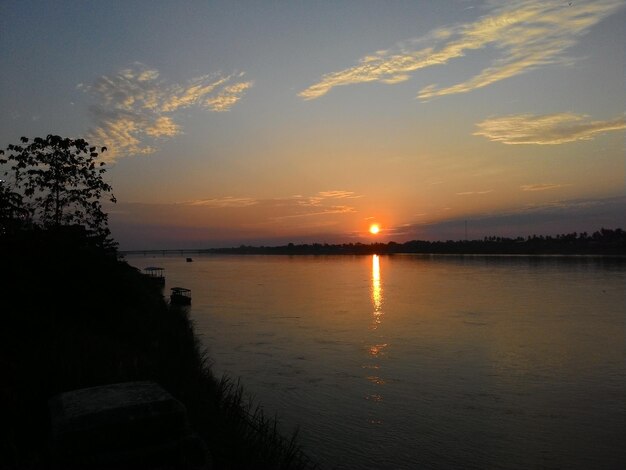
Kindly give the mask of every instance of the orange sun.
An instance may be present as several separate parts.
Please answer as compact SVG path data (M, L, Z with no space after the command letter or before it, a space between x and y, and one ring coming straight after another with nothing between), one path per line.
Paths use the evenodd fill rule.
M380 230L380 228L378 224L372 224L369 229L369 232L374 235L378 234Z

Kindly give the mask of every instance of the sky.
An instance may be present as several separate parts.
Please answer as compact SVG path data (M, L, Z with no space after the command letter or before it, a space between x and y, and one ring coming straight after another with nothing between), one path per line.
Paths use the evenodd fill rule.
M3 0L0 5L0 147L19 142L19 138L57 134L108 147L106 180L113 186L117 204L107 204L111 230L121 249L193 248L294 243L334 243L453 239L474 238L592 231L626 226L626 0L551 1L493 0L385 1L54 1ZM370 224L380 225L379 234L369 234Z

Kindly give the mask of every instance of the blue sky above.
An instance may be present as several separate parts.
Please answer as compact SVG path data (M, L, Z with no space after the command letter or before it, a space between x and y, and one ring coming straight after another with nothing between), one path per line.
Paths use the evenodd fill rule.
M600 226L625 226L624 170L626 2L619 0L578 1L454 1L432 2L49 2L9 1L0 5L1 102L5 111L0 118L2 148L24 135L32 137L52 133L85 138L107 147L108 176L120 203L110 209L112 230L124 248L224 245L276 241L371 241L367 225L380 222L382 230L375 240L454 238L466 219L475 229L474 236L594 230Z

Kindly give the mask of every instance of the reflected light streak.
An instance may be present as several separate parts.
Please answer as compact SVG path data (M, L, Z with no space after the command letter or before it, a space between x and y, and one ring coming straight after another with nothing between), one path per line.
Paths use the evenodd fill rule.
M385 380L377 376L369 376L368 375L367 380L377 385L383 385L386 383Z
M373 314L374 318L373 322L372 329L376 329L381 322L381 316L383 315L382 308L383 295L381 283L380 264L380 260L378 255L373 255L372 260L372 301L374 308Z
M380 266L380 257L374 254L372 257L372 273L371 296L373 307L371 330L376 330L381 323L383 313L382 311L383 297ZM380 343L369 346L369 357L372 359L377 359L385 355L385 348L389 345L386 343ZM380 387L385 385L385 380L378 375L367 375L367 380L376 387ZM371 394L365 398L374 402L382 402L384 397L380 394Z
M378 344L374 345L369 348L369 354L374 357L381 355L385 355L384 350L387 346L387 342L383 344Z

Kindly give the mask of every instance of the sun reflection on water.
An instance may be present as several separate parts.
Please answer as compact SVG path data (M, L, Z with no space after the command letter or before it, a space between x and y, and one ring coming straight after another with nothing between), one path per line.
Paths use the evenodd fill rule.
M369 354L374 357L385 354L383 350L387 347L387 343L383 343L385 344L380 344L372 345L369 349Z
M372 344L368 348L369 364L363 366L364 369L376 370L376 375L370 374L363 376L371 384L366 389L370 392L363 397L370 402L373 407L370 411L372 414L370 417L369 423L373 425L381 425L383 421L377 408L384 399L381 392L385 386L386 382L384 378L378 375L380 371L380 361L385 355L388 344L384 342L380 331L373 332L378 329L382 322L383 316L383 293L380 264L380 257L377 255L372 255L371 293L371 301L373 306L372 319L370 326Z
M383 313L382 311L383 293L381 283L380 260L378 255L373 255L372 260L372 285L371 289L372 295L372 301L374 308L372 329L377 329L381 322Z

